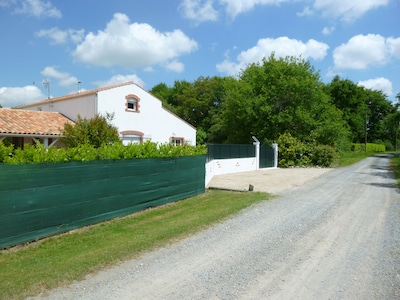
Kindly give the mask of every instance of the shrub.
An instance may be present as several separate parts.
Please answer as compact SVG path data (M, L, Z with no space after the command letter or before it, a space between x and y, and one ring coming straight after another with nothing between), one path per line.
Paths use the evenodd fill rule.
M290 133L285 133L280 136L277 141L279 148L279 166L281 167L302 166L310 164L309 154L309 150L307 146L299 140L291 135Z
M334 148L330 146L326 145L318 145L313 148L312 155L312 164L318 166L323 167L327 167L331 166L335 158L336 154L336 152Z
M77 147L80 145L91 145L97 148L104 144L108 144L121 143L119 137L117 128L109 123L113 119L113 115L107 114L106 116L98 115L91 119L82 118L81 116L78 116L78 119L74 125L68 124L64 126L63 133L64 137L60 140L68 147Z
M12 154L13 149L13 145L8 145L7 147L4 143L0 141L0 162L2 162Z
M173 157L197 155L201 155L205 154L207 150L206 146L192 146L186 144L182 146L174 146L168 143L164 144L159 144L148 141L142 144L132 144L125 146L121 143L116 143L112 145L108 145L104 144L98 148L93 145L85 144L75 147L66 149L62 148L60 149L52 147L47 149L40 143L33 145L25 144L24 150L18 149L12 150L12 146L5 146L0 141L0 162L8 164L37 163L53 163L75 161L110 160L144 158Z

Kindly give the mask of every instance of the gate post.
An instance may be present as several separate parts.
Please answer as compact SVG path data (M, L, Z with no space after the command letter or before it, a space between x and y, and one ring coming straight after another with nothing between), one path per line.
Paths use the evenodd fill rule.
M278 166L278 145L277 143L273 143L272 148L273 146L274 154L274 168L277 168Z
M252 136L252 139L256 142L253 142L253 145L255 145L255 152L256 158L255 156L256 162L256 170L259 170L260 153L260 143L258 139L254 136Z

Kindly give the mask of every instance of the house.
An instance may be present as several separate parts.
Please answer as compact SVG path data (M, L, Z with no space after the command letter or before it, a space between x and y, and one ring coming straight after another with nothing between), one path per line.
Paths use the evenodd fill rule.
M12 143L17 147L23 148L24 144L32 144L36 141L39 141L44 144L46 148L55 145L59 146L62 145L59 139L62 135L62 130L65 124L73 124L75 123L60 113L56 112L45 112L15 109L0 108L0 142L7 138L10 138Z
M124 144L135 142L139 142L150 141L160 143L166 143L170 142L176 145L187 143L192 145L196 145L196 130L194 127L163 107L161 101L131 81L124 83L100 88L67 95L60 97L47 99L43 101L19 106L17 109L59 112L72 120L76 121L78 116L89 119L99 114L105 116L109 114L113 116L111 123L118 129L120 137Z

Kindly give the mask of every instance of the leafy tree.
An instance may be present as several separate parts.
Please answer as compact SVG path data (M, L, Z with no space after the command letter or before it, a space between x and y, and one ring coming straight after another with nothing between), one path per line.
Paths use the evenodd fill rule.
M342 119L340 111L331 103L330 98L324 93L324 85L320 80L319 75L309 63L300 58L289 57L277 59L272 55L267 59L263 59L261 63L254 63L248 66L241 74L236 86L232 85L227 92L226 101L219 128L223 130L226 135L226 141L232 143L248 143L254 134L261 140L276 140L282 133L289 133L298 140L324 144L335 145L339 140L347 138L348 131L345 123Z
M357 85L353 82L347 79L342 79L338 76L335 76L330 84L327 85L327 91L336 107L342 112L343 118L349 126L351 134L350 139L355 143L360 143L365 141L365 136L366 122L370 111L367 103L366 94L364 88Z
M151 89L151 93L163 100L165 107L169 109L186 121L197 128L197 143L202 144L210 141L210 129L214 121L219 119L213 117L220 113L221 108L225 95L225 83L233 79L228 77L200 77L192 83L185 81L175 81L173 87L169 88L163 83L156 85Z
M77 147L81 145L90 145L96 148L98 148L104 144L112 144L121 142L119 138L118 131L116 127L109 123L112 120L113 116L107 114L106 116L98 115L91 119L82 118L81 116L78 116L78 119L74 125L68 124L64 126L63 132L64 138L63 136L62 140L67 147Z
M327 91L336 107L340 109L343 114L343 118L347 123L351 132L351 139L353 143L375 142L380 143L386 141L390 144L394 144L393 123L393 119L390 115L394 113L396 109L381 91L372 90L362 87L347 79L342 79L338 76L335 76L332 81L327 87Z
M173 94L173 89L168 87L165 83L159 83L150 90L151 91L149 92L162 101L164 107L174 113L177 114L176 110L176 106L172 105L173 101L172 99L174 95Z

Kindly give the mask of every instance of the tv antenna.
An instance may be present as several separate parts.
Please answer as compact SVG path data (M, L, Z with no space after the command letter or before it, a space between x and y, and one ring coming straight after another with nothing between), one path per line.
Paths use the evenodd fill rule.
M47 87L48 95L48 99L50 99L50 83L48 79L44 79L46 80L43 80L43 84L45 87L46 89Z

